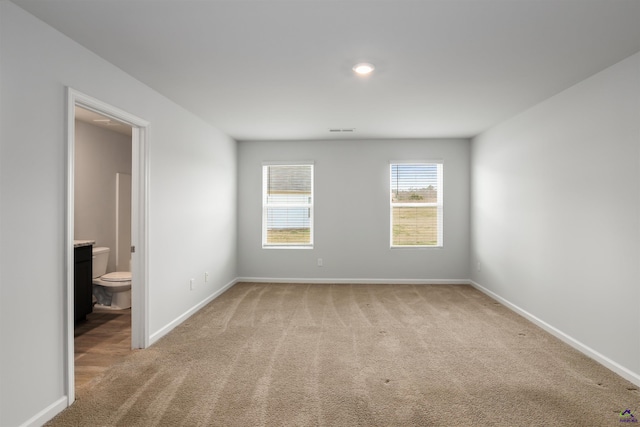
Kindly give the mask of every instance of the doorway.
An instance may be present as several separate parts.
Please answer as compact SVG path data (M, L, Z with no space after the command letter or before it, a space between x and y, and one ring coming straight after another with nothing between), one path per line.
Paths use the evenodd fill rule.
M66 389L69 406L75 399L75 332L74 249L75 219L75 185L76 166L75 161L76 147L76 110L95 115L95 120L103 120L95 123L107 127L111 123L130 130L131 151L130 156L131 172L117 177L118 187L115 191L121 194L120 201L112 203L120 219L120 227L129 231L130 236L120 236L113 245L112 262L120 267L129 257L131 276L131 333L130 348L147 348L149 343L147 314L148 294L147 278L148 274L147 247L148 166L147 135L148 122L68 87L67 96L67 186L66 199L67 203L66 244L66 314ZM130 180L130 192L125 191L122 186ZM129 220L123 219L124 213L129 208Z
M131 283L131 204L132 130L131 126L86 109L75 106L74 163L74 293L75 319L74 336L75 386L77 390L99 376L111 366L124 359L132 350L131 329L131 286L123 286ZM94 278L117 276L120 282L106 282L101 279L98 286L93 285ZM92 278L88 280L89 265ZM121 290L115 294L111 289Z

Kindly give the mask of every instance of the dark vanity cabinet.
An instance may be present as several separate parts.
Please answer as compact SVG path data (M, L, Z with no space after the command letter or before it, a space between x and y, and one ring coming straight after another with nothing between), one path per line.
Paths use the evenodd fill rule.
M74 272L74 294L75 298L74 311L74 319L75 323L86 319L86 315L92 312L93 305L92 298L92 246L88 245L74 248L74 261L75 265Z

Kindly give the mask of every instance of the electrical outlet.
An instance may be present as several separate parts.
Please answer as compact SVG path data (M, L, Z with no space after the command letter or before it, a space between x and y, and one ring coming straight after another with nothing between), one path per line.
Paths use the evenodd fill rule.
M481 272L481 264L479 260L477 263L477 272Z
M193 279L190 279L190 290L194 290L195 288L195 279L191 278Z
M323 265L323 260L322 258L318 258L317 261L317 265L318 267L322 267Z
M208 281L209 274L210 273L206 272L204 274L204 282L207 283Z

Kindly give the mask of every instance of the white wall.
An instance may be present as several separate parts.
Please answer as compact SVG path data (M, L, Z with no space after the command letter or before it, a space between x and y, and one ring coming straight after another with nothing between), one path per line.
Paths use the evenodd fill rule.
M237 163L235 142L196 117L7 1L0 1L0 144L0 258L2 262L0 273L0 425L7 427L44 421L64 404L65 270L65 177L66 171L65 106L65 87L69 86L150 122L149 147L150 156L149 257L149 323L151 335L157 332L236 278L236 167ZM188 279L197 278L198 288L190 292ZM203 283L205 270L211 274L208 283Z
M107 267L107 272L116 271L116 173L122 173L131 174L132 160L132 137L76 120L75 133L75 211L74 220L75 224L74 231L75 239L96 241L96 246L110 247L109 261ZM131 236L122 236L129 240Z
M239 272L241 277L249 278L353 280L372 279L379 281L407 280L430 281L456 281L468 279L469 216L469 140L380 140L362 141L345 140L333 141L239 142ZM444 160L444 248L389 249L389 162L396 160ZM313 250L261 249L262 181L262 161L299 161L310 160L315 161L315 242ZM317 258L323 258L324 267L317 267Z
M640 54L636 54L490 130L472 140L472 278L479 284L582 344L630 378L640 381L640 282ZM481 272L475 271L479 261Z

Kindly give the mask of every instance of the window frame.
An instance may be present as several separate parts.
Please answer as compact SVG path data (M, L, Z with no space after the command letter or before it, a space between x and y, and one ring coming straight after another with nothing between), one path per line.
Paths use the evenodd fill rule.
M313 161L294 161L290 162L284 161L278 161L274 162L262 162L262 249L313 249L314 245L314 207L315 193L314 184L315 166ZM268 187L267 172L268 168L276 166L310 166L310 184L311 194L309 203L301 203L297 204L293 203L268 203ZM268 237L268 208L279 208L277 207L298 208L309 209L309 228L310 232L309 239L309 243L270 243L267 241Z
M444 176L444 162L441 160L426 160L422 161L389 161L389 175L387 196L389 201L389 241L390 249L423 249L442 248L444 245L443 237L444 237L444 200L443 196ZM393 170L394 166L400 166L402 165L412 165L417 166L421 165L437 167L437 199L435 203L404 203L393 202L393 198L392 194ZM395 207L408 207L431 208L435 207L437 211L437 242L433 245L400 245L394 244L394 225L393 216Z

